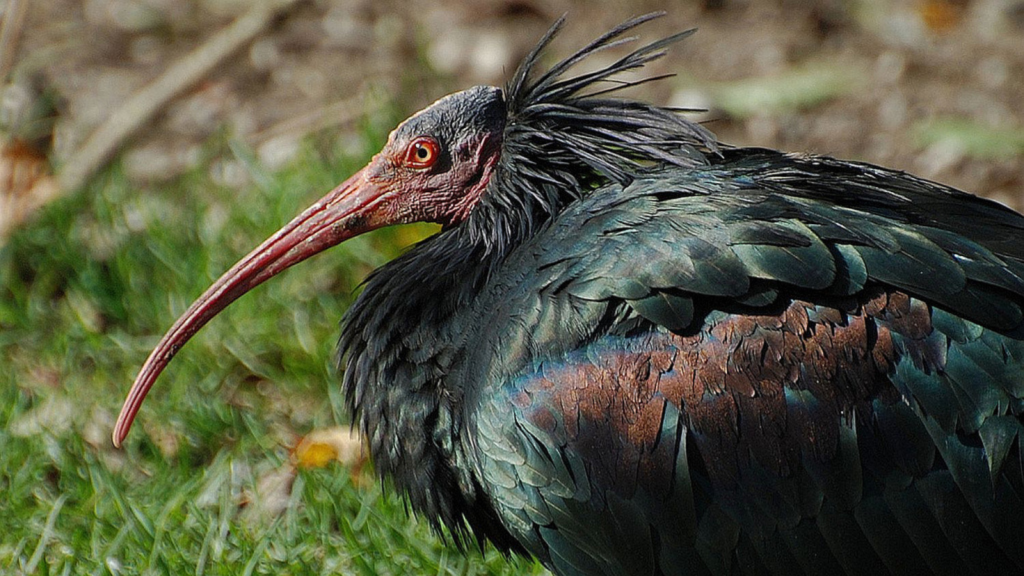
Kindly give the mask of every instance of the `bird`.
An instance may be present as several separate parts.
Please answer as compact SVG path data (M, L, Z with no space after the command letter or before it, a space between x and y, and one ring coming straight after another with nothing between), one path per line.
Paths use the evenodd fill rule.
M904 172L823 156L727 145L681 110L630 99L619 92L662 77L622 78L661 57L692 30L638 46L634 31L662 13L630 18L545 70L539 64L566 17L552 26L503 87L477 86L444 97L400 124L369 163L232 266L177 320L148 358L128 395L112 436L119 446L158 375L189 338L235 299L294 264L357 235L388 225L423 221L441 224L439 231L372 273L342 321L338 360L344 397L377 471L417 514L461 546L486 543L507 554L531 555L557 575L788 574L1011 574L1024 573L1024 216L1002 205ZM628 54L580 73L574 67L613 47Z

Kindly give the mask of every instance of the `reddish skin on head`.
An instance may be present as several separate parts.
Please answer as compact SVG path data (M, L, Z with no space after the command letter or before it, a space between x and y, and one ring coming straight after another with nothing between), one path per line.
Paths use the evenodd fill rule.
M291 266L350 238L387 225L422 221L453 225L465 219L486 189L500 152L501 132L485 131L453 142L443 142L433 135L400 136L406 121L393 132L384 148L363 168L307 209L229 269L197 299L164 336L143 365L124 403L113 432L113 445L120 448L142 403L156 379L181 347L213 317L246 292ZM443 100L413 117L426 115Z

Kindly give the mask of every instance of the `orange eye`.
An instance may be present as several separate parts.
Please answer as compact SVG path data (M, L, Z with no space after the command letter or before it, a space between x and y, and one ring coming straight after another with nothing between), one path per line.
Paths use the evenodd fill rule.
M406 150L404 161L406 166L419 169L430 167L436 162L440 155L440 146L436 140L430 137L425 136L421 136L412 141Z

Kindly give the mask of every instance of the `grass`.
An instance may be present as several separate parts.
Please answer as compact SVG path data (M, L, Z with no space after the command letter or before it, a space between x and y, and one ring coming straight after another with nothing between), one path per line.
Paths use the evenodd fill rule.
M115 166L79 194L52 204L0 249L0 574L503 574L544 572L532 561L504 558L492 550L459 552L435 536L423 521L409 517L402 501L377 483L372 472L355 473L339 465L293 473L288 451L305 432L345 421L331 360L339 319L364 275L431 229L420 227L385 230L358 238L288 272L235 303L183 349L150 396L122 452L110 447L109 432L129 383L157 338L211 281L256 244L362 164L382 142L383 129L368 128L363 153L339 158L310 144L295 165L279 174L266 175L238 142L211 143L211 153L232 153L246 164L256 184L239 191L216 186L202 171L150 190L134 190Z
M914 128L917 143L922 147L939 144L949 147L971 157L990 160L1009 160L1024 153L1024 132L1018 126L1001 127L991 126L964 118L952 117L940 117L919 123Z
M800 66L791 68L779 74L752 77L734 81L708 85L708 89L715 104L734 118L749 118L759 114L807 109L852 91L865 84L867 75L865 71L853 66L839 68L829 62L809 62Z

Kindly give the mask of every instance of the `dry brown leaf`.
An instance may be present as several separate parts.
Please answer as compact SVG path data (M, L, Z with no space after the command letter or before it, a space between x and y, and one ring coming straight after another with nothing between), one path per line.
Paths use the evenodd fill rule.
M0 241L33 212L59 195L58 183L51 173L47 159L42 153L18 140L0 143Z
M964 16L965 9L963 1L947 0L926 0L918 8L921 19L930 30L937 33L949 32L961 22Z
M294 449L293 456L297 466L308 468L324 467L334 461L350 466L357 470L361 467L366 458L362 445L360 435L355 431L347 427L333 427L313 431L306 435Z

